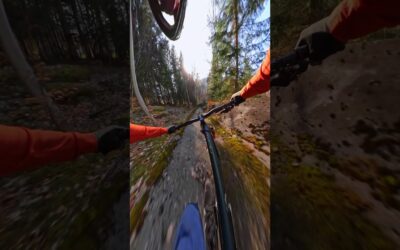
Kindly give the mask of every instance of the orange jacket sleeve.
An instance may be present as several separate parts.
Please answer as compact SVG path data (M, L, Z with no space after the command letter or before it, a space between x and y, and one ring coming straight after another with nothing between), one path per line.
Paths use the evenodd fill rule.
M240 94L244 99L269 91L270 87L270 52L269 49L264 60L261 66L257 72L248 82L245 86L241 89Z
M337 6L328 18L328 29L334 37L343 42L366 35L370 33L386 27L392 27L400 24L400 0L344 0Z
M90 133L63 132L36 130L29 129L21 127L15 127L0 125L0 176L11 174L16 172L46 164L61 162L75 159L82 154L93 152L97 151L97 140L95 135Z
M140 141L151 138L158 137L167 133L168 129L167 128L159 127L152 127L148 126L136 125L131 123L130 126L130 144Z

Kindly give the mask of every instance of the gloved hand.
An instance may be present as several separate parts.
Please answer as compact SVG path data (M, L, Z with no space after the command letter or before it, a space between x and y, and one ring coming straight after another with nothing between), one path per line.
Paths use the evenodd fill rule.
M311 25L307 28L302 31L299 38L297 43L296 48L300 46L306 45L309 49L310 63L312 65L321 64L324 59L335 53L344 49L345 47L345 43L339 41L334 37L330 33L327 26L327 18L325 18Z
M98 152L100 152L105 155L105 154L110 153L109 152L122 147L125 141L129 139L129 128L127 128L119 126L110 126L103 129L101 129L95 132L98 144Z
M177 129L177 128L174 124L172 127L171 125L168 129L168 134L174 133Z
M238 92L234 93L231 97L231 101L233 102L235 106L237 106L246 100L241 96L241 94L239 90Z

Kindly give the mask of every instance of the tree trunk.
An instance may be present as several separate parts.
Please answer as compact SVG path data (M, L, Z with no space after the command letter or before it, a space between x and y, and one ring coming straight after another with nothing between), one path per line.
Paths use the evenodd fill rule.
M93 40L93 34L90 33L88 27L89 27L90 19L89 13L87 11L87 6L82 2L79 1L75 3L77 7L77 9L81 18L81 20L80 24L86 29L83 30L82 28L82 31L85 37L87 50L88 56L88 58L93 59L95 58L93 43L89 42L92 38ZM86 13L83 12L82 5L85 7Z
M187 87L188 83L186 81L185 85L186 89L187 99L188 106L191 106L190 97L189 99L188 85Z
M239 29L238 12L239 7L238 0L234 0L234 7L233 5L234 11L234 25L235 45L235 54L235 77L234 86L235 92L239 91Z
M106 28L106 24L107 23L103 24L103 18L101 14L101 10L99 6L97 4L95 7L95 21L99 26L99 30L97 38L100 46L100 57L104 63L109 63L110 59L111 59L112 49L110 49L109 45L109 41L108 39L109 35Z
M39 84L35 75L31 67L27 62L24 55L14 34L11 28L4 8L3 2L4 1L0 0L0 38L4 51L7 55L11 63L15 69L19 77L29 90L32 95L43 101L42 103L47 107L50 116L53 121L58 129L65 129L65 122L62 122L60 118L62 117L59 110L55 105L51 98L46 94Z
M78 12L77 3L74 1L76 0L71 0L70 3L72 7L72 10L75 21L75 25L78 31L80 43L83 48L84 48L85 54L86 59L90 58L90 51L87 45L87 43L86 34L84 34L81 28L81 23L79 19Z
M66 43L69 56L68 56L71 61L74 61L77 57L77 55L72 37L69 30L67 26L66 18L65 16L63 7L61 1L57 1L58 15L62 30L63 30L64 36L66 40Z

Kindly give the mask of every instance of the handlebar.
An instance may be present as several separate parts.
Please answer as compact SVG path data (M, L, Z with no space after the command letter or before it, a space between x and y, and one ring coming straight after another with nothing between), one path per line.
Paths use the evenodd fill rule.
M304 45L297 48L293 51L287 55L278 59L274 60L271 64L271 86L284 87L289 86L290 82L296 79L298 75L304 72L308 68L309 62L309 51L308 47Z
M201 117L204 119L216 113L225 112L227 112L231 110L235 105L236 104L232 101L214 108L196 118L190 120L176 126L176 130L180 129L187 126L199 121L200 121Z

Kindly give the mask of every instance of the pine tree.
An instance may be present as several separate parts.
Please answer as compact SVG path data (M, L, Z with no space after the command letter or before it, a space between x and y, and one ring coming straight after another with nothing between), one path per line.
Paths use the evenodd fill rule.
M209 93L212 98L224 98L236 91L243 85L244 76L250 71L254 71L260 64L265 55L267 44L269 40L269 20L259 20L259 15L266 5L266 1L262 0L253 0L249 1L241 0L230 0L222 2L217 1L215 8L218 9L219 14L215 16L210 24L214 31L211 38L212 50L213 55L210 75L209 76Z

